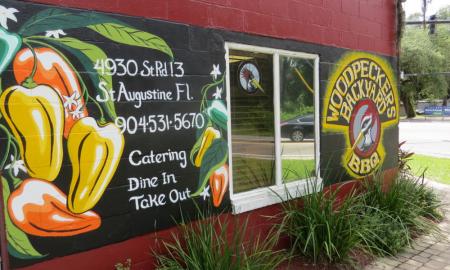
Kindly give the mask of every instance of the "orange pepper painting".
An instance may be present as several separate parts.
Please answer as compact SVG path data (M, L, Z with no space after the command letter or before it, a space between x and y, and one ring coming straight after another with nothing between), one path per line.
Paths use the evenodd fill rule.
M16 226L25 232L32 235L47 237L54 237L71 236L88 232L97 229L101 223L101 217L92 211L88 211L81 214L73 214L67 207L67 199L65 194L53 184L43 180L30 178L23 181L19 188L12 192L8 200L8 210L10 217Z
M31 51L28 47L18 52L13 62L13 69L15 78L18 83L23 83L30 77L36 84L42 84L50 86L56 90L60 95L64 103L65 116L64 137L67 138L70 129L78 119L88 116L88 113L77 76L75 72L63 58L56 52L49 48L36 48ZM31 78L30 74L33 70L34 65L36 65L34 76Z
M228 166L229 165L225 164L224 165L215 171L210 177L210 185L212 193L213 204L215 207L219 207L221 203L228 188L229 179L228 174Z

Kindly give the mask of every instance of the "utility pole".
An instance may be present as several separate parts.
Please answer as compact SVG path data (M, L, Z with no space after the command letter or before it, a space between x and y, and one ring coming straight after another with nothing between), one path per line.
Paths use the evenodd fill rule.
M423 1L422 3L422 7L423 23L423 28L425 31L426 27L426 17L427 5L433 0L421 0Z

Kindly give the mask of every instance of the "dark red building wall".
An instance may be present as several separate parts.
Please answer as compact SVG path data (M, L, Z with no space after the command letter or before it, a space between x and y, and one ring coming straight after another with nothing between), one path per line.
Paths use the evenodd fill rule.
M358 50L370 51L392 56L396 55L395 41L396 31L396 16L395 1L391 0L251 0L244 1L239 0L28 0L28 1L109 12L151 18L157 18L200 26L224 29L255 34L302 41Z
M207 27L216 28L286 39L291 39L300 41L351 49L368 51L391 56L396 56L396 12L394 0L249 0L245 1L239 0L88 0L27 0L31 2L50 4L59 6L80 8L150 18L156 18ZM156 239L169 237L175 230L171 229L133 238L126 241L32 265L22 269L114 269L114 263L123 262L128 258L132 259L132 269L152 269L154 264L151 254ZM262 231L268 229L267 225L273 221L266 220L261 216L270 216L279 211L279 206L272 206L241 215L243 217L250 216L250 228Z

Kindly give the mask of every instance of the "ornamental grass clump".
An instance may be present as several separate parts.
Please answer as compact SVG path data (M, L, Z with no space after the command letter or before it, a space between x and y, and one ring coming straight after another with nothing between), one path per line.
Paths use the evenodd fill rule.
M365 206L362 214L361 227L365 228L362 232L362 238L364 239L366 249L376 255L394 255L409 245L414 237L426 233L438 233L436 222L443 218L439 208L441 203L434 191L423 183L423 179L417 178L401 172L393 181L389 186L383 187L383 179L379 176L370 181L365 181L364 187L366 191L360 195L360 199Z
M343 198L339 188L334 191L329 190L323 191L315 180L307 180L305 193L310 195L305 196L300 199L288 198L289 200L282 203L283 207L281 231L290 238L292 252L310 259L315 263L349 263L354 266L360 258L356 258L355 254L364 254L374 256L385 256L394 255L411 244L412 239L421 234L428 233L439 233L436 222L443 218L439 208L441 203L434 191L425 185L422 180L403 173L399 174L389 185L384 185L382 174L378 173L371 179L362 180L362 187L352 190Z
M351 261L351 252L361 244L359 221L362 204L355 191L350 192L345 198L338 199L339 189L335 191L322 191L320 185L314 180L308 180L306 191L308 195L299 200L290 200L283 203L283 219L280 227L282 232L290 238L293 253L299 252L302 255L313 260L314 263L326 261L331 263L340 262L347 262Z
M265 237L248 235L249 231L248 226L248 219L240 222L237 218L220 218L215 216L207 218L202 214L200 214L201 221L180 225L180 234L172 234L172 239L168 241L163 241L163 252L155 254L157 262L156 269L163 270L179 270L183 269L194 270L267 270L276 269L281 263L287 259L287 255L283 250L275 251L275 247L278 243L279 235L278 231L272 230Z

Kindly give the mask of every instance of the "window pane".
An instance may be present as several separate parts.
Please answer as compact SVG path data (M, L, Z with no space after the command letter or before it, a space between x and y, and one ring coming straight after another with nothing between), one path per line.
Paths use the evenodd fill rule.
M230 50L230 101L232 145L233 179L233 188L235 193L249 190L260 187L270 186L275 184L275 157L274 134L273 75L273 59L272 55L234 50Z
M280 114L282 173L282 178L284 182L302 179L315 175L315 165L314 102L314 60L304 59L284 56L280 56Z

